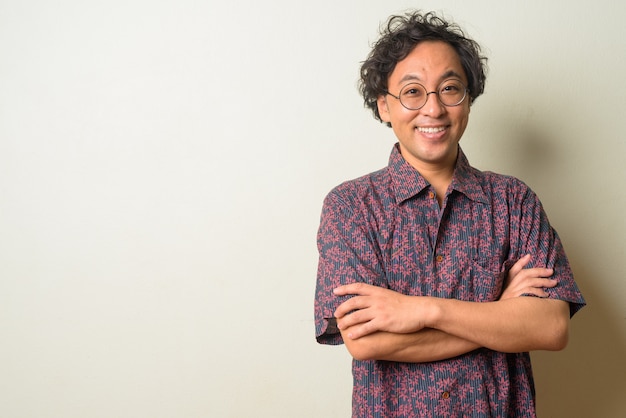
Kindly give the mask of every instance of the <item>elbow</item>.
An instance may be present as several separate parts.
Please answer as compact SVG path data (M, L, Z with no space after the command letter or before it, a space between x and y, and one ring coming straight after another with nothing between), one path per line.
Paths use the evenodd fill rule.
M547 337L546 345L545 349L549 351L560 351L566 348L569 341L569 315L565 317L560 316L556 321Z
M350 339L346 337L344 339L344 343L348 351L352 357L356 360L362 361L375 360L375 356L370 346L362 341Z
M570 316L569 305L567 302L561 301L550 300L550 302L554 308L549 315L543 318L550 318L547 323L544 329L545 331L541 349L552 351L560 351L566 348L569 340L569 334Z
M569 341L569 321L565 321L566 323L559 327L559 328L555 333L553 340L553 345L551 351L560 351L566 348Z
M365 353L362 353L358 352L354 354L351 353L351 354L353 358L354 359L358 361L365 361L374 360L376 359L372 356Z
M373 336L367 336L356 339L350 338L342 332L342 338L347 349L351 356L356 360L362 361L375 360L379 359L380 352L376 350L376 344L372 340Z

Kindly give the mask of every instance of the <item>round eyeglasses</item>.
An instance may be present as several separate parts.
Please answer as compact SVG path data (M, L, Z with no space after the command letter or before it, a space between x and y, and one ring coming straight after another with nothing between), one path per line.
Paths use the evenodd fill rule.
M399 100L404 107L409 110L419 110L427 103L429 94L436 94L441 104L450 107L457 106L463 102L466 97L469 90L465 86L460 80L452 79L444 81L440 84L436 91L428 92L426 88L421 84L417 83L410 83L404 86L401 90L399 96L395 95L386 90L386 93Z

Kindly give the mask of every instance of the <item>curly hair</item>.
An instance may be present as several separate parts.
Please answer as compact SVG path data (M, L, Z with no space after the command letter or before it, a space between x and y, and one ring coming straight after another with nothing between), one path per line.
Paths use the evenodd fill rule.
M359 90L364 99L365 106L373 112L375 118L382 122L378 109L377 100L380 95L386 94L388 86L388 79L398 62L407 57L417 44L423 41L442 41L448 43L456 50L468 80L468 86L471 103L483 93L486 79L487 58L482 55L480 45L467 37L459 26L443 19L432 12L424 14L416 11L400 15L391 16L385 26L381 27L380 38L376 42L367 58L362 64L360 72Z

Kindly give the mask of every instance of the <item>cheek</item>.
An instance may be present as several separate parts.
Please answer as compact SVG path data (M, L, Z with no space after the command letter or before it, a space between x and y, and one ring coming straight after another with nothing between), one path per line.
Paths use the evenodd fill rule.
M398 124L407 125L412 123L418 115L419 111L415 111L409 110L400 105L390 109L390 119Z
M470 110L469 106L466 107L460 108L459 107L459 112L458 116L459 126L464 130L468 123Z

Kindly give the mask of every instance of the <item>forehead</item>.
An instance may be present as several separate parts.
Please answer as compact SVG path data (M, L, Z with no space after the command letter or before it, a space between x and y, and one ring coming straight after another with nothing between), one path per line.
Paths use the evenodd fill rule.
M459 56L455 49L448 43L441 41L423 41L416 45L412 51L402 60L397 63L388 80L389 85L400 85L409 82L419 82L423 84L437 84L447 78L458 78L465 83L468 81Z

